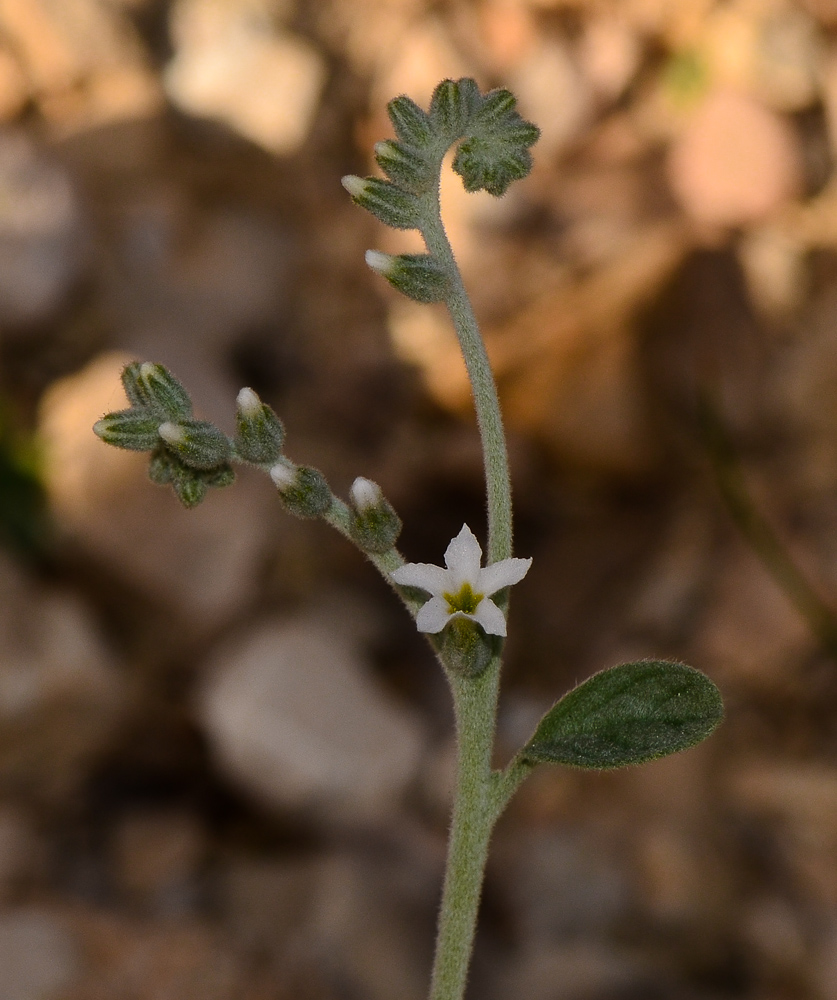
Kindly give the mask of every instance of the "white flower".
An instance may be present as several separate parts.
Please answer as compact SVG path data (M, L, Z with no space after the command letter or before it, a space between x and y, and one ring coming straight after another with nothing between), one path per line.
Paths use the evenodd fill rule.
M482 550L476 538L467 526L463 525L461 531L450 543L445 554L446 569L427 563L408 563L395 570L391 575L396 584L420 588L430 593L431 597L419 611L415 622L419 631L429 633L441 632L450 619L467 617L481 626L487 634L506 636L506 621L503 612L490 598L496 592L523 579L531 565L532 559L511 558L480 568Z

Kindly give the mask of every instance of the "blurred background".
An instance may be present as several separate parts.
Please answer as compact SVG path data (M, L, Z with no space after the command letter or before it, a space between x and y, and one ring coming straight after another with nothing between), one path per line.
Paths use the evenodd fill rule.
M370 172L372 142L391 135L384 103L401 92L424 104L440 78L472 74L484 89L505 84L542 131L533 173L499 201L444 181L444 216L490 347L508 423L517 515L517 555L535 557L529 577L516 589L499 728L499 763L508 758L557 696L599 668L647 656L683 659L706 671L725 693L727 722L704 746L647 767L603 775L542 768L521 790L495 834L469 996L476 1000L830 1000L837 992L837 1L817 0L0 0L0 996L14 1000L419 1000L425 996L444 855L452 769L451 716L446 686L421 638L372 568L327 526L286 517L267 478L247 474L191 512L146 479L143 456L107 448L89 430L98 416L125 405L117 374L134 357L166 363L193 392L199 414L232 430L236 390L252 385L286 420L289 456L320 468L340 495L358 474L379 482L406 522L401 546L408 559L437 562L464 520L485 537L481 459L464 373L445 313L401 299L363 265L364 249L414 250L416 234L392 234L348 201L339 177Z

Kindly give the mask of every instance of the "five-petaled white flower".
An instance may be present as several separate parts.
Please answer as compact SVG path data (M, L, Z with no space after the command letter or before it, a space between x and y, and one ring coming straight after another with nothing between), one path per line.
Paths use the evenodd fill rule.
M482 550L476 538L467 526L463 525L461 531L450 543L445 553L446 569L427 563L408 563L395 570L391 575L396 584L420 588L430 593L431 597L418 612L416 623L419 632L440 633L452 618L467 618L477 623L490 635L506 636L506 621L503 612L490 598L496 592L521 580L527 574L532 559L508 558L481 568Z

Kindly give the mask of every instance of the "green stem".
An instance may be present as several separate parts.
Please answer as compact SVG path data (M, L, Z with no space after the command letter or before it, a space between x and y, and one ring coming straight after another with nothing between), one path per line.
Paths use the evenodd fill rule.
M429 1000L460 1000L464 995L470 958L472 950L490 835L505 801L496 794L491 765L500 663L496 656L484 673L474 679L449 672L455 707L458 750L456 793L449 841L447 863Z
M487 563L496 562L510 557L512 550L512 526L511 493L506 443L496 386L482 337L441 219L438 188L425 196L424 224L421 231L428 250L437 261L445 264L451 281L451 288L445 301L458 337L471 384L482 445L486 480L488 516L488 544Z

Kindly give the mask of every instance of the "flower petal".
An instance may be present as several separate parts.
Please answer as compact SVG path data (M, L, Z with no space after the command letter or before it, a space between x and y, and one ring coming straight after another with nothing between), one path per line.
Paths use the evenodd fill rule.
M441 632L450 618L447 602L440 597L432 597L419 611L416 618L416 626L419 632L434 633Z
M391 573L391 577L398 585L417 587L437 596L450 588L448 571L434 565L425 563L407 563L398 568Z
M523 579L532 564L532 559L511 558L489 565L480 571L477 591L490 596L502 588L513 585Z
M502 636L507 635L505 616L499 607L489 598L484 598L480 603L473 614L467 616L481 625L487 634Z
M463 525L461 531L450 543L445 553L445 563L453 578L451 590L455 591L459 589L464 582L469 582L475 590L479 576L482 551L478 541L467 525Z

